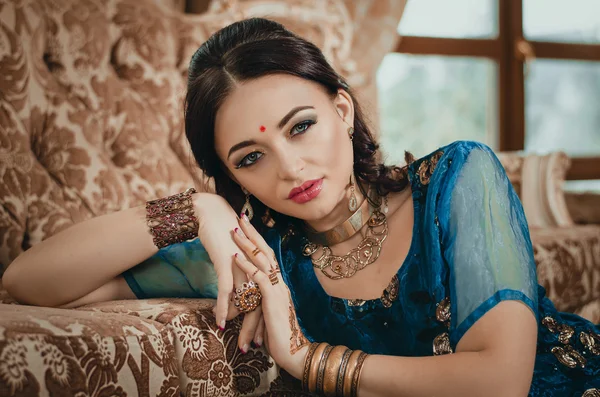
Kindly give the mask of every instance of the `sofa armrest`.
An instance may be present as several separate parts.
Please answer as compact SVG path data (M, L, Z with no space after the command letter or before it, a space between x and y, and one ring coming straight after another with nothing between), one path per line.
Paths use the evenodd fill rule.
M236 345L242 321L240 317L229 322L224 331L217 328L212 310L215 301L203 299L178 299L172 298L102 302L71 309L44 308L13 304L4 292L0 290L0 297L4 303L0 303L0 357L9 367L0 365L0 396L23 395L37 395L41 389L56 393L60 385L87 395L138 395L185 396L208 395L281 396L307 396L301 390L299 382L277 366L264 347L251 349L244 355Z
M180 384L174 347L174 336L170 329L157 322L136 317L112 313L97 313L66 309L46 308L12 304L0 304L0 396L66 395L63 391L68 390L70 395L109 395L113 396L132 395L179 395Z
M555 152L543 155L519 152L499 152L498 156L522 202L523 206L530 228L564 227L575 225L566 204L563 188L565 177L571 163L569 157L563 152Z

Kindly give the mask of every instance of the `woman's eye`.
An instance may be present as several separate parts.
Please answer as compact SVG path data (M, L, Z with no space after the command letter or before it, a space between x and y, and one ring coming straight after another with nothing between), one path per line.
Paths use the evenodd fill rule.
M312 120L306 120L295 125L292 129L291 134L292 136L303 133L307 130L314 124L316 124L316 121Z
M255 162L263 156L263 154L259 152L252 152L244 157L238 164L235 169L238 169L249 166L253 165Z

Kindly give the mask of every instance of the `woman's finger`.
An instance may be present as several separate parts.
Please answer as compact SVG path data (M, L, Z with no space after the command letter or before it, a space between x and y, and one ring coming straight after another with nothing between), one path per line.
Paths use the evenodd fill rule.
M264 315L261 315L258 325L255 332L254 339L253 339L255 344L259 347L263 345L264 341L264 334L265 330Z
M264 297L266 291L271 290L271 285L269 280L266 274L259 269L256 265L250 262L241 255L235 254L234 259L235 264L248 275L248 277L258 285Z
M269 347L269 338L267 329L265 327L264 336L264 345L266 350L269 355L271 355Z
M239 218L238 222L243 232L247 237L256 247L260 249L267 259L269 263L277 263L274 252L264 239L262 235L258 232L250 222L245 214Z
M235 266L232 261L231 265L233 274L233 287L232 291L234 291L236 287L241 285L248 280L246 273L242 271L239 267ZM233 294L230 296L229 309L227 317L227 320L230 320L238 316L240 312L235 306L232 298Z
M245 235L241 228L235 228L233 233L236 244L243 250L245 254L257 267L263 271L267 272L271 266L271 262L267 255L253 242Z
M217 325L221 330L225 328L227 318L233 289L233 277L231 272L227 271L221 271L218 275L218 291L215 312L215 316Z
M253 311L245 314L239 334L238 339L238 345L243 353L247 353L251 342L262 319L262 309L260 305Z

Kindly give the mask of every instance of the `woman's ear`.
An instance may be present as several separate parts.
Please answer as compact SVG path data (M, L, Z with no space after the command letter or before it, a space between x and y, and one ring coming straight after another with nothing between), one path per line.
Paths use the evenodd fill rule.
M352 99L348 92L342 89L338 89L338 92L334 100L334 106L338 114L343 121L349 125L353 127L354 117L354 108Z

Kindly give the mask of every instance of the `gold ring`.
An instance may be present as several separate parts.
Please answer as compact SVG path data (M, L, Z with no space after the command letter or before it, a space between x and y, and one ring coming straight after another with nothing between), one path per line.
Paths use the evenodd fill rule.
M257 284L252 281L242 283L242 286L235 289L234 300L234 305L239 311L243 313L247 313L252 311L256 309L261 303L262 295L259 288Z
M279 283L279 280L277 276L278 271L274 271L276 272L270 272L268 276L269 280L272 285L275 285Z
M257 254L261 252L262 251L258 248L255 248L252 252L252 253L255 257Z

